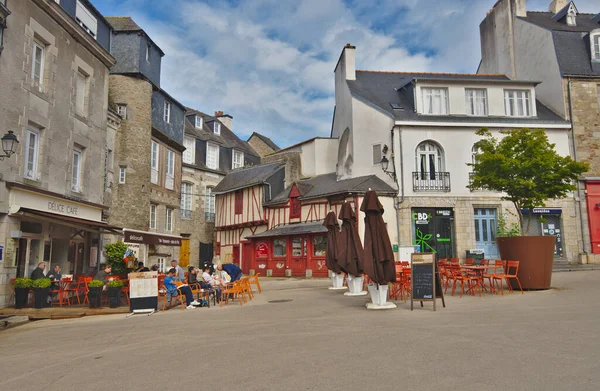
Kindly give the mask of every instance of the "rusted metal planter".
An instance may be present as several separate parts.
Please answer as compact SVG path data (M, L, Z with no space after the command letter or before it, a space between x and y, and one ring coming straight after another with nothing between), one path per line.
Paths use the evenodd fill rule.
M554 258L555 236L518 236L516 237L497 237L496 241L501 259L520 261L519 266L518 277L524 290L542 290L549 289L551 285L552 269ZM518 289L518 286L515 280L513 288Z

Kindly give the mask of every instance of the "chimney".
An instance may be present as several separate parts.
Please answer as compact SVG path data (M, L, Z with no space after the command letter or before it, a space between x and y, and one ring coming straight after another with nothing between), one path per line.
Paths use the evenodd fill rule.
M557 13L565 7L567 6L568 2L567 0L552 0L549 7L549 12L555 14Z
M514 2L514 15L517 17L527 17L527 13L526 0L513 0Z
M356 80L355 54L355 47L349 43L345 45L345 46L340 57L336 66L335 73L340 69L343 73L343 77L347 80Z
M231 115L225 114L221 111L215 111L214 116L216 118L225 126L230 130L233 130L232 126L232 122L233 118Z

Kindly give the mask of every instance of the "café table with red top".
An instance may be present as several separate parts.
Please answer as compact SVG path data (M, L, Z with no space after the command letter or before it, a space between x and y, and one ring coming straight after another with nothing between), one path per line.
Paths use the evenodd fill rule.
M70 304L70 301L68 297L69 287L72 282L72 278L63 278L60 280L53 280L52 283L54 286L58 286L58 289L51 289L50 292L53 293L57 293L58 300L61 308L66 297L67 304Z

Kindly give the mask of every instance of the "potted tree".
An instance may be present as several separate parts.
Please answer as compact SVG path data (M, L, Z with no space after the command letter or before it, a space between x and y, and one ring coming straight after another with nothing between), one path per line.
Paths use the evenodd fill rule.
M121 292L124 285L123 281L119 280L113 280L108 283L108 292L109 302L110 308L115 308L119 306L119 301Z
M101 296L104 286L104 282L100 280L93 280L88 283L88 296L89 304L90 308L101 308Z
M49 291L51 284L51 280L48 278L42 278L33 280L32 285L34 291L35 305L35 309L40 309L47 306L48 302L48 297Z
M587 164L574 161L571 157L559 155L555 149L555 144L550 143L544 129L524 129L506 130L501 132L502 138L494 138L488 129L483 128L476 133L483 138L474 145L478 150L475 162L467 164L473 168L469 190L483 189L504 193L503 199L513 203L519 223L509 227L504 222L499 227L496 241L501 258L505 260L520 260L518 277L524 289L550 289L555 241L555 236L530 236L531 219L524 220L524 214L532 214L534 208L544 207L547 200L564 198L578 188L575 184L581 174L590 169Z
M24 277L26 278L16 278L14 283L15 299L15 309L19 309L23 308L27 301L29 294L29 292L32 286L32 279Z

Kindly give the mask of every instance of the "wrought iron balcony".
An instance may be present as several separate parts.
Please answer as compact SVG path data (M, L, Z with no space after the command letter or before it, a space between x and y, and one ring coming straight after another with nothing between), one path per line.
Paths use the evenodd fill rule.
M413 192L424 191L450 192L451 188L450 183L450 172L413 172Z

